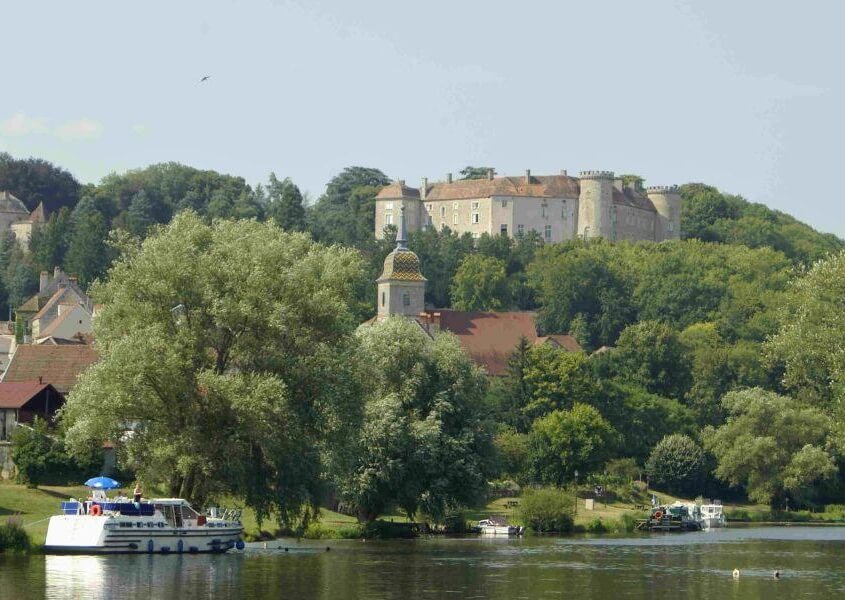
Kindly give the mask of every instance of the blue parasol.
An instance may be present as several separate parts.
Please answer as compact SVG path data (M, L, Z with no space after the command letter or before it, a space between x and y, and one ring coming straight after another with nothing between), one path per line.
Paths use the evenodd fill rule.
M92 478L86 481L84 485L91 488L100 489L113 489L117 488L122 485L117 481L108 477L101 476Z

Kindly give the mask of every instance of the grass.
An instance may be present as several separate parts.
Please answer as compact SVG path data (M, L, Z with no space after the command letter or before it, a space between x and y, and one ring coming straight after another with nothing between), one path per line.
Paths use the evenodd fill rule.
M13 515L19 514L25 530L29 535L33 543L37 546L43 545L47 529L49 517L59 513L61 501L66 500L71 497L82 498L87 496L89 490L82 486L67 487L61 486L46 486L33 489L6 481L0 481L0 518Z

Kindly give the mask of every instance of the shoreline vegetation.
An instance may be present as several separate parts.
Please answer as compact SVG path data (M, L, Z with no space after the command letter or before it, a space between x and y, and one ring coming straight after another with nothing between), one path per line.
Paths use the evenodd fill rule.
M47 486L32 488L8 482L0 482L0 552L39 552L43 545L49 517L57 513L60 500L71 497L83 497L87 491L84 487ZM410 538L442 531L442 526L411 522L406 516L398 514L387 515L370 523L362 524L353 517L322 508L318 520L308 527L301 538L315 540L344 539L377 539ZM645 511L637 509L637 505L626 501L594 502L594 510L587 510L585 498L579 496L576 513L570 514L571 524L565 532L554 531L542 532L531 531L530 535L616 535L632 533L637 520L645 516ZM845 505L829 505L824 512L794 511L774 511L763 505L727 503L725 509L729 523L737 525L845 525ZM530 525L521 516L520 505L526 500L524 496L492 499L484 506L462 511L453 518L469 525L489 517L502 517L517 525ZM246 509L244 513L245 539L249 541L267 541L295 536L288 532L270 527L266 520L260 529L252 510ZM656 493L665 504L679 499L657 491L648 490L646 494ZM571 492L564 492L567 501L572 501ZM459 527L451 529L456 533L462 532Z

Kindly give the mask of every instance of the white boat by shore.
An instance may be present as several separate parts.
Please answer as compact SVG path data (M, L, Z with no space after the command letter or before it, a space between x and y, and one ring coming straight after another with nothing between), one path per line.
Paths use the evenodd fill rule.
M112 553L221 553L233 548L243 549L244 545L241 536L243 531L239 511L227 511L221 514L213 511L210 515L199 514L184 499L174 498L144 499L139 502L132 502L125 498L108 499L103 494L99 498L80 501L74 499L62 503L62 514L50 518L44 549L45 553L68 553L89 554Z
M722 528L727 526L726 518L724 514L723 506L719 502L712 504L704 504L700 506L702 525L704 529Z
M493 519L486 519L478 522L478 529L482 535L493 535L516 536L522 535L524 528L497 522Z

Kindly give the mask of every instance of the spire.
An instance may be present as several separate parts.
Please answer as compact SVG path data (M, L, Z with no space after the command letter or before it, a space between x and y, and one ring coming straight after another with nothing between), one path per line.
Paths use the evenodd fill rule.
M399 223L396 240L397 244L397 249L407 249L406 243L407 239L404 212L405 208L404 204L400 204L400 208Z

